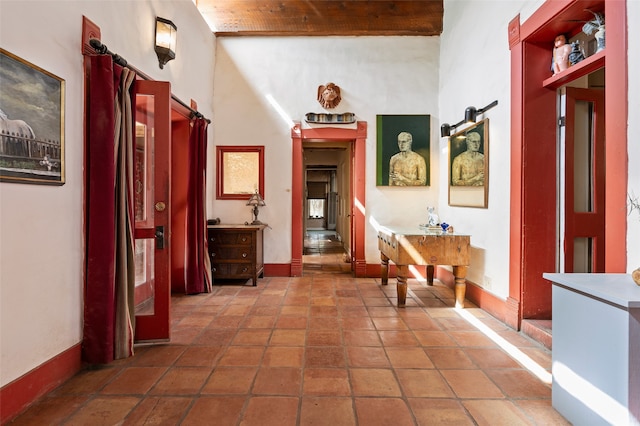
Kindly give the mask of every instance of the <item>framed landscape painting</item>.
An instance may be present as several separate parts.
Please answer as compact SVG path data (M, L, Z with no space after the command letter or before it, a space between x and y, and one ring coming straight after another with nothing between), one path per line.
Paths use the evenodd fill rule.
M405 187L430 186L430 115L377 115L377 163L376 186L400 186Z
M64 113L65 81L29 62L0 48L0 181L7 182L63 185L65 181L64 148Z

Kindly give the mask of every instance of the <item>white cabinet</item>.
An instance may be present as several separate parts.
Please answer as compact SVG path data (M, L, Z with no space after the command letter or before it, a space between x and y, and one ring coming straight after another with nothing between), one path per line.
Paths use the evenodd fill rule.
M640 425L640 286L636 285L628 274L564 274L546 273L542 276L552 282L553 347L552 354L552 406L574 425Z

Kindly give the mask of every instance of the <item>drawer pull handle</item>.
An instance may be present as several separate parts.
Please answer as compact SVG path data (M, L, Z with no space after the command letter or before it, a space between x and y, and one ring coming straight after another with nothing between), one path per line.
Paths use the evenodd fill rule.
M242 242L246 242L247 240L246 236L245 238L244 236L242 239Z
M248 256L247 253L243 253L242 256L244 258L246 258Z
M243 272L247 272L248 270L249 269L245 267L244 269L243 267Z

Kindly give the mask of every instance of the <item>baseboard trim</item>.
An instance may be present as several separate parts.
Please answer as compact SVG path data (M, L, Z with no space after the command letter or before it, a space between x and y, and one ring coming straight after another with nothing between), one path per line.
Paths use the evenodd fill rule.
M264 264L264 277L287 277L291 276L292 266L288 264Z
M501 322L505 322L506 314L506 301L491 293L486 291L481 287L472 282L467 280L465 298L480 308L489 313ZM454 288L454 277L452 272L446 268L436 267L435 276L438 279L450 288Z
M39 398L54 389L80 371L82 365L81 358L81 343L79 343L52 358L10 383L0 388L0 423L5 424L18 415Z

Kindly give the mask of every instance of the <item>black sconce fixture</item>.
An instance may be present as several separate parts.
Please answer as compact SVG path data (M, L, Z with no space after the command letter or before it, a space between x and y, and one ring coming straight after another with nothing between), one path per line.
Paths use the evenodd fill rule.
M494 107L498 104L497 100L491 103L483 108L477 109L471 105L465 109L465 114L464 119L457 123L452 125L445 123L441 125L441 137L447 137L451 135L451 130L456 128L466 123L475 123L478 115L481 114Z
M162 70L164 66L168 61L175 59L176 55L176 49L177 27L172 21L157 16L156 18L155 50L159 61L159 66Z

